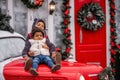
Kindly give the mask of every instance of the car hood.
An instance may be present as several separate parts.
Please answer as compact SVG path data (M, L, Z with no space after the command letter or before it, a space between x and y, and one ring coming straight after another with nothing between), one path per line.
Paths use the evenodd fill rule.
M77 77L76 76L76 74L80 73L84 75L94 74L98 74L101 70L102 72L102 67L97 65L87 64L80 63L76 62L72 62L62 61L61 63L61 67L62 66L60 70L56 71L55 73L51 73L50 70L51 69L47 66L43 64L39 65L38 72L40 76L44 76L51 77L49 76L64 77L64 79L67 75L69 77L72 76ZM33 76L28 72L30 71L24 71L24 60L22 59L17 59L19 60L15 60L5 65L3 72L6 79L6 80L10 80L6 78L9 78L11 76L16 76L18 77L22 76L26 77L24 76L30 76L28 77ZM70 77L72 78L74 77Z

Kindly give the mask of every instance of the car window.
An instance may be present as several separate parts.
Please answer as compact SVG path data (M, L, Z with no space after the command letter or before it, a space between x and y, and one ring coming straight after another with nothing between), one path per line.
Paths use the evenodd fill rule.
M25 42L23 38L19 37L4 37L0 38L0 61L2 61L9 58L20 56L22 55L22 51L25 45Z

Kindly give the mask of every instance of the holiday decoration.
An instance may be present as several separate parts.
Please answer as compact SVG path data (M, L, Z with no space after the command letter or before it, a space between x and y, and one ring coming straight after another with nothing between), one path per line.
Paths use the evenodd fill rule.
M12 33L14 32L14 31L11 26L10 27L9 21L11 18L11 17L5 14L2 14L1 9L0 7L0 30L8 31Z
M98 3L91 3L93 2L86 4L82 6L82 7L78 12L77 16L77 20L81 27L85 28L87 30L96 31L103 26L103 25L105 21L105 17L103 12L102 9Z
M63 5L62 9L63 15L62 14L63 21L61 23L62 28L64 37L63 40L64 46L65 44L65 49L60 48L56 48L56 51L60 52L62 54L62 58L63 60L67 59L70 55L71 47L72 49L71 44L72 46L71 37L71 33L69 32L71 32L69 28L70 21L70 17L71 17L69 14L70 11L68 10L72 7L69 6L69 0L63 0Z
M37 9L42 6L42 5L44 1L45 0L21 0L24 4L24 6L25 4L27 8L33 9Z
M111 47L110 51L111 53L111 60L110 58L111 62L110 63L113 70L115 70L115 61L116 47L116 41L115 43L116 35L116 31L115 18L115 9L114 5L115 7L114 2L113 0L109 0L110 10L110 25L111 39L111 45L110 43ZM114 74L115 74L115 73L114 72Z
M113 75L112 72L112 68L111 67L107 67L100 73L99 73L98 77L99 75L99 80L115 80Z
M120 72L120 44L116 44L116 35L117 37L116 29L115 16L115 9L116 11L115 6L114 0L109 0L110 14L110 30L111 34L110 32L111 36L110 38L111 40L110 39L111 43L110 46L111 44L111 51L110 49L111 55L111 59L110 57L111 62L110 62L112 69L112 71L115 77L115 80L120 80L120 76L119 78Z

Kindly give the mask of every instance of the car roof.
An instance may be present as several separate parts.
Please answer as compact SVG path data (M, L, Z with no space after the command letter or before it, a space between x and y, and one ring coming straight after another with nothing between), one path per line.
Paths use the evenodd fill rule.
M0 38L11 37L20 37L24 39L25 39L22 35L16 32L12 33L11 33L7 31L0 30Z

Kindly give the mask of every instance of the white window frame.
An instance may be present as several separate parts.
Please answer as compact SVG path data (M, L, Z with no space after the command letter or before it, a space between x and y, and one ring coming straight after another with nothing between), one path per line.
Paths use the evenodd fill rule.
M53 21L53 15L54 15L54 13L52 15L50 15L48 10L48 36L50 38L50 40L52 43L54 43L54 21ZM48 6L49 6L49 4L52 0L48 0ZM48 9L49 10L49 9Z

